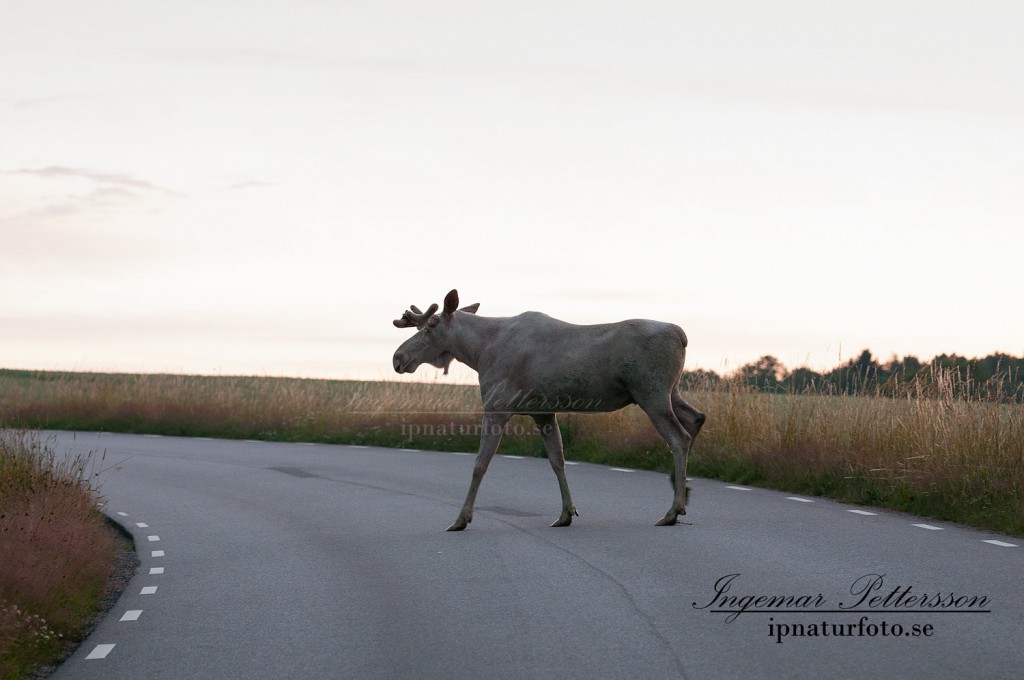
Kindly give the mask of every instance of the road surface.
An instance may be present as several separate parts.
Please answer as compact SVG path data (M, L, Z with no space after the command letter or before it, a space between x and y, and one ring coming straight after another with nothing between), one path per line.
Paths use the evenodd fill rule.
M142 565L113 611L53 677L59 680L136 678L560 678L802 678L1021 677L1024 660L1024 541L894 513L694 478L688 526L654 527L672 500L666 475L586 464L571 465L567 474L580 515L570 528L549 528L561 509L556 480L545 460L496 456L481 488L474 520L464 533L445 533L463 500L473 466L473 456L387 449L103 434L58 433L55 448L104 452L102 486L108 514L131 531Z

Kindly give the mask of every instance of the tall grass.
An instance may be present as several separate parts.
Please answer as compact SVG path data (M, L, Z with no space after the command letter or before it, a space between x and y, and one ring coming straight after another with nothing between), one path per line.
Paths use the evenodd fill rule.
M406 383L310 380L275 378L59 373L0 370L0 416L40 428L75 430L98 430L158 434L296 441L336 442L399 445L404 442L400 424L407 418L448 414L471 423L464 415L481 409L475 386Z
M1024 406L953 397L962 392L956 372L937 372L929 381L907 385L894 397L822 394L768 395L726 383L719 391L702 394L702 406L712 415L699 440L691 469L694 473L891 508L1024 536Z
M765 395L734 381L694 386L685 397L709 417L696 443L688 470L693 474L888 507L1024 536L1024 406L967 398L957 373L941 371L894 391L897 396L814 393ZM475 451L479 442L480 396L476 386L410 383L186 376L73 374L0 371L0 417L15 417L35 427L363 444L463 451ZM592 415L566 414L559 419L568 458L668 471L671 464L667 448L638 407ZM506 454L545 455L531 420L518 416L511 421L501 447Z
M27 677L35 667L55 661L81 635L101 600L115 562L117 542L96 506L97 500L88 478L92 457L82 455L61 459L36 436L13 430L0 430L0 679Z

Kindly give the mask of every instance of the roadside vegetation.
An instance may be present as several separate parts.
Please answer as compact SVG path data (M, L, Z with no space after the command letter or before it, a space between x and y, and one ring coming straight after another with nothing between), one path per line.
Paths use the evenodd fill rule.
M686 399L710 416L688 461L690 474L879 506L1024 537L1024 408L1016 398L1000 398L1000 388L980 389L975 380L952 367L935 366L908 379L866 383L862 389L810 384L798 389L762 389L741 370L728 379L702 373L688 374ZM392 446L422 449L475 451L479 442L480 396L474 385L312 380L274 378L52 373L0 370L0 415L39 428ZM672 458L642 411L633 407L613 413L559 416L567 458L669 472ZM544 456L543 446L529 418L517 416L510 421L501 449L503 453Z
M83 637L101 605L122 544L97 508L97 497L89 479L93 456L60 458L38 436L21 431L0 429L0 680L10 680L30 677L38 668L58 662Z

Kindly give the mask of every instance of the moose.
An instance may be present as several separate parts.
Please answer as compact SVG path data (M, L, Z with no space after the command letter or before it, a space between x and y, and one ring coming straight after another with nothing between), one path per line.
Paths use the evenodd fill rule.
M672 505L657 525L674 525L686 511L687 494L686 477L687 454L707 417L684 400L679 387L688 339L682 329L674 324L643 319L591 325L575 325L532 310L512 317L487 317L475 315L480 303L460 308L458 292L453 289L446 295L440 315L436 302L423 312L413 305L392 323L399 328L415 327L418 332L399 346L392 359L396 373L412 373L423 363L447 370L452 360L458 360L478 372L484 411L479 448L467 497L450 531L463 531L472 520L478 488L499 445L506 424L513 415L531 415L538 428L561 492L562 510L553 527L569 526L577 513L566 479L563 446L555 415L560 412L612 412L634 403L642 409L671 450L673 465L671 479L674 495Z

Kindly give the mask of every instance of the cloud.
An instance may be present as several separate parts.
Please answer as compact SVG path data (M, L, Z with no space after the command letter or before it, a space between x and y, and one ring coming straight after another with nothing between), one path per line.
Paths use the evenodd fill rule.
M93 99L103 96L111 96L100 93L93 93L92 92L76 92L27 98L16 100L8 100L13 110L17 111L22 110L30 110L53 106L65 106L70 103Z
M165 199L178 194L130 174L52 165L47 167L0 170L0 231L4 236L4 244L0 251L0 267L7 276L13 276L15 269L23 275L42 269L80 272L99 263L132 265L155 260L160 235L138 227L138 215L158 213Z
M73 168L55 165L35 169L25 168L4 173L40 177L50 179L60 179L65 178L82 179L104 185L111 185L119 187L127 187L171 195L176 193L146 180L138 179L126 173L112 173L80 168Z
M281 66L302 69L316 68L334 70L413 72L425 70L425 65L415 60L376 55L332 52L328 54L313 52L304 52L285 50L241 48L234 49L217 49L206 52L194 52L193 57L205 61L220 61L234 65L245 66L261 69Z
M227 186L222 190L227 191L234 191L250 189L270 188L277 186L275 183L268 182L260 180L243 180Z

